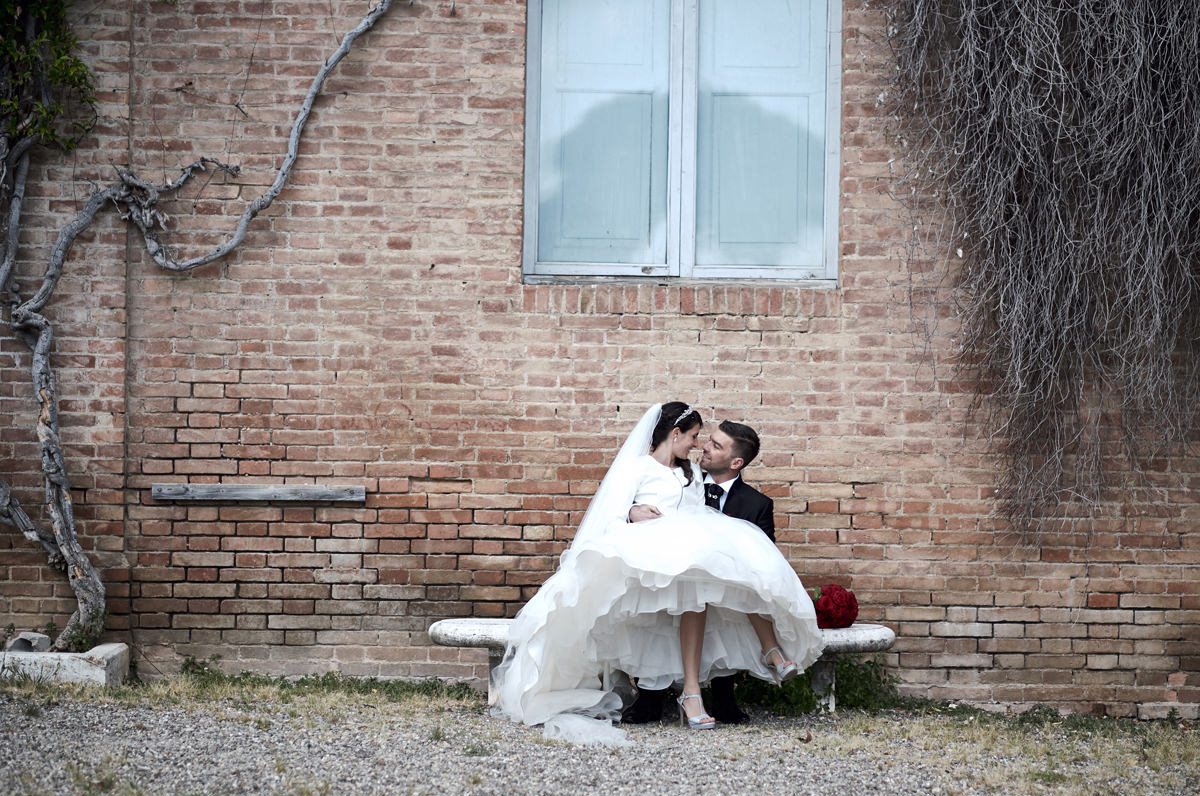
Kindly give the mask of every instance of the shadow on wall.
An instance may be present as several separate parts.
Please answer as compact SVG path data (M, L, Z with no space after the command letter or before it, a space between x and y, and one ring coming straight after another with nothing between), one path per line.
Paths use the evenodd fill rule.
M667 262L668 238L667 218L681 198L669 191L664 120L653 119L656 108L666 109L666 100L652 101L650 94L627 94L601 101L602 94L590 93L584 101L562 99L558 114L572 122L564 135L544 142L539 149L538 262L664 266ZM697 152L696 264L716 266L802 265L820 255L822 245L824 164L823 138L770 107L806 101L803 97L762 98L716 94L699 120L701 142Z

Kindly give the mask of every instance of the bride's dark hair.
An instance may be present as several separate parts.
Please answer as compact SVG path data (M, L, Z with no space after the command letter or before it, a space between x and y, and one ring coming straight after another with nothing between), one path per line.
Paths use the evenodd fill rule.
M683 402L673 401L662 404L658 422L651 435L651 451L655 450L668 436L673 428L679 428L681 433L685 433L698 426L702 426L702 419L698 411ZM674 462L675 466L682 468L686 479L686 484L690 486L693 476L689 460L675 456Z

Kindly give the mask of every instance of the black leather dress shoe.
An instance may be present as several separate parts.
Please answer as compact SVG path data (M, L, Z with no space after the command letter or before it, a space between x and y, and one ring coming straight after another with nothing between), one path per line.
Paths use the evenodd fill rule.
M734 702L724 703L715 702L709 707L709 712L716 720L720 724L741 724L748 720L749 716L745 713Z
M660 722L663 717L663 713L669 693L668 689L657 691L638 689L638 696L632 705L623 713L621 721L625 724L643 724Z
M710 713L719 723L730 724L739 724L745 722L749 717L738 706L734 696L735 688L740 676L735 675L714 678L710 683L711 698Z

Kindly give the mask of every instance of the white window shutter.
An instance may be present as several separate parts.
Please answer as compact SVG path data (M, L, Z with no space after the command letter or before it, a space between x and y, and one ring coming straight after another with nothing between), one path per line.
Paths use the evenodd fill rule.
M540 109L539 192L537 261L546 262L646 265L666 262L667 152L670 0L564 0L544 4Z
M696 233L695 276L726 277L764 273L764 266L789 269L810 268L814 277L824 276L823 196L825 189L826 0L760 0L750 5L738 0L700 0L699 35Z

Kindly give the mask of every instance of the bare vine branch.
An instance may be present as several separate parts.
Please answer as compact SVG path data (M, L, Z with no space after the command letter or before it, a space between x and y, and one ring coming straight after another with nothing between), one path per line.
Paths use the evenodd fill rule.
M9 486L0 479L0 522L20 530L27 540L40 544L46 550L50 565L57 570L65 571L66 563L54 537L32 521L11 492Z
M5 159L5 178L11 172L13 176L13 182L4 184L3 194L9 205L9 212L5 227L3 258L0 262L0 298L7 288L17 255L20 224L29 165L29 149L32 144L32 139L27 138L21 140L9 153L12 157ZM9 168L10 163L16 168Z
M349 52L355 40L371 28L390 8L392 0L381 0L378 6L371 10L358 25L344 36L339 47L326 61L311 84L294 121L289 138L286 155L272 185L246 208L229 240L207 253L181 262L158 239L158 230L163 228L164 217L156 208L159 195L177 190L206 162L237 174L236 168L205 157L185 168L181 177L168 186L153 187L139 180L129 172L121 172L122 181L132 189L120 199L124 207L123 216L134 223L141 230L148 252L159 266L172 271L191 270L222 258L243 242L251 221L272 204L286 184L298 155L299 143L314 103L330 73Z

